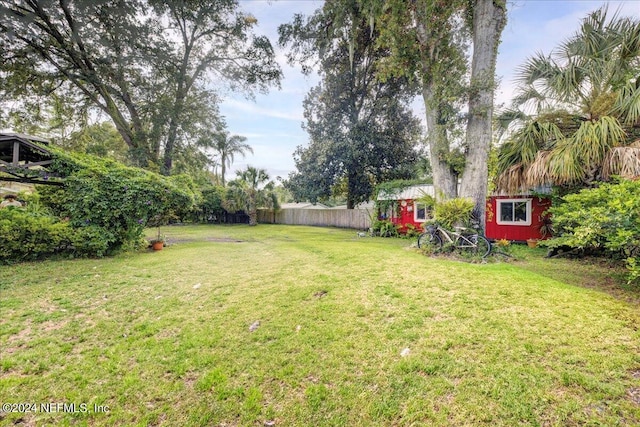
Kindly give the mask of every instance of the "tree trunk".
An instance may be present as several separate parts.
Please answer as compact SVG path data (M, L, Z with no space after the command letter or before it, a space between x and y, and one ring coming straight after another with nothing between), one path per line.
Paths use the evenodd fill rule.
M445 126L439 123L439 116L437 106L437 101L434 97L432 88L427 86L422 90L425 107L427 126L430 157L432 168L435 195L437 199L447 199L457 197L457 180L446 158L450 150Z
M462 178L460 196L471 198L474 202L474 217L480 222L481 230L485 229L485 217L488 180L488 158L492 137L492 125L493 103L495 84L495 66L498 46L501 34L506 22L506 3L502 0L476 0L473 5L473 51L470 94L469 99L469 117L467 125L467 151L465 169Z
M255 189L249 194L248 201L248 205L249 225L251 226L256 226L257 224L257 198L255 193Z
M226 156L222 155L221 156L221 180L223 188L225 185L225 181L226 165L226 160L227 162Z

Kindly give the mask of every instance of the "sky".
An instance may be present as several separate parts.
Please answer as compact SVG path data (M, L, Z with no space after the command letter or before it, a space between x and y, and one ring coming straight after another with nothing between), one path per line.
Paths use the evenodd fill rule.
M288 66L285 57L286 51L277 46L277 29L279 25L290 22L295 13L310 15L325 2L317 0L240 0L241 8L258 19L256 33L268 36L276 51L276 56L284 75L280 89L274 88L267 94L257 94L253 100L239 94L227 94L219 109L225 117L230 134L244 135L254 151L244 158L237 156L227 176L232 178L235 170L243 169L248 165L266 169L272 179L279 177L286 178L295 168L293 153L298 145L307 146L309 142L308 136L302 128L303 118L303 101L307 92L319 82L316 76L305 77L298 66ZM508 22L503 32L497 60L496 73L500 83L496 93L496 105L509 104L514 88L515 70L529 57L537 52L549 53L552 49L577 31L583 18L590 12L607 3L611 14L619 9L622 16L640 16L640 0L612 1L548 0L518 0L508 2ZM418 100L414 108L416 116L424 118L424 108Z

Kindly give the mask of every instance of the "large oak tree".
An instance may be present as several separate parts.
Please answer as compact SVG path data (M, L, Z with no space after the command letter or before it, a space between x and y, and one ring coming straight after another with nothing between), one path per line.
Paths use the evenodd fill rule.
M133 162L144 167L156 163L164 173L170 173L177 145L194 138L193 129L206 127L206 123L189 127L189 119L210 105L215 93L206 85L212 81L224 82L228 87L247 91L266 90L269 85L279 82L281 72L275 61L272 47L267 37L253 35L254 18L239 11L237 0L3 0L0 4L0 83L3 98L15 100L36 95L46 97L54 92L64 90L71 92L83 102L109 116L129 148Z
M328 197L339 188L344 188L347 198L347 207L352 208L358 203L369 199L376 184L386 180L409 177L418 154L415 148L418 141L419 124L407 105L412 96L407 78L391 78L383 83L376 78L377 61L389 53L377 45L377 32L370 29L368 16L363 13L357 0L347 0L338 2L328 2L313 15L305 20L302 16L297 16L293 23L280 27L280 44L290 45L289 58L292 62L300 62L310 70L311 65L317 65L322 82L309 92L304 102L305 127L310 137L309 147L299 147L294 155L297 169L289 178L289 187L296 198L314 201Z
M483 225L488 183L488 155L492 138L492 122L496 56L501 34L506 22L506 0L360 0L372 18L372 25L379 29L381 43L390 49L391 55L385 59L382 76L409 76L419 84L424 102L434 183L438 197L449 198L459 196L472 198L475 204L474 215ZM454 153L456 147L464 149L465 165L462 175L460 192L457 187L458 178ZM467 58L470 45L472 49L471 61Z

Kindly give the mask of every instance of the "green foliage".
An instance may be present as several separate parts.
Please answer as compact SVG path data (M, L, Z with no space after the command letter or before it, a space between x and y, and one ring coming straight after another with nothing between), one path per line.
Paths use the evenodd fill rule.
M201 190L202 198L199 205L199 209L203 216L205 221L210 221L216 218L221 218L225 211L223 205L226 192L225 187L212 185L206 187Z
M164 177L141 169L127 167L115 162L78 154L70 155L55 151L55 161L51 171L66 176L64 188L40 187L41 200L60 218L68 218L71 226L77 229L88 228L82 232L87 236L102 235L107 244L107 248L95 247L97 256L134 245L141 237L145 227L161 225L173 219L178 219L188 214L193 208L196 201L196 192L190 179L185 176Z
M82 152L100 157L110 158L118 161L123 162L127 159L127 151L128 147L113 124L109 122L104 122L96 124L85 126L77 132L73 132L68 138L61 140L59 144L66 149Z
M72 227L70 221L61 221L57 218L44 213L26 209L1 209L0 214L0 241L4 242L0 250L0 260L4 262L32 260L42 259L53 255L80 257L99 257L105 255L114 239L113 235L103 228L92 225L79 228Z
M271 85L280 83L281 73L271 44L266 37L254 34L256 19L242 12L237 1L80 0L60 4L42 0L25 2L4 2L0 8L0 41L4 59L0 64L0 99L22 101L3 104L8 115L17 118L13 121L26 127L39 126L34 116L40 116L41 105L55 97L65 102L54 111L52 124L61 135L72 122L69 118L99 111L110 118L128 147L129 158L134 164L170 173L175 159L184 158L197 143L213 122L219 122L218 97L205 83L215 69L217 83L243 92L264 91ZM93 147L104 153L105 147Z
M243 210L249 215L249 225L253 226L257 225L257 208L262 207L269 209L278 209L279 205L277 195L274 189L274 182L269 180L269 176L265 169L258 169L249 165L245 170L236 171L237 179L229 183L223 204L226 210L233 212Z
M406 229L405 237L408 238L412 239L418 237L421 232L415 225L411 223L408 223L404 226Z
M227 132L218 132L213 137L213 148L220 157L221 176L221 180L223 187L225 184L226 169L230 167L234 160L235 155L240 155L245 158L245 152L249 152L253 154L253 150L251 146L245 143L247 137L236 135L231 135Z
M0 260L4 261L15 260L32 260L52 255L66 249L71 242L73 231L69 224L58 222L53 217L32 214L22 209L5 208L0 210L0 240L2 244L0 248Z
M496 183L499 189L513 193L521 189L553 184L567 189L591 187L595 181L608 181L614 176L633 178L640 175L640 159L637 142L640 132L636 125L640 108L640 87L637 83L638 62L640 58L640 21L635 17L623 17L617 14L609 16L606 5L585 17L579 31L547 55L539 53L527 60L520 68L519 83L512 107L502 113L498 120L504 130L513 129L510 139L500 147ZM535 107L535 115L529 116L523 112Z
M548 209L553 216L554 225L557 236L543 243L548 247L555 248L566 246L573 248L603 251L611 256L625 259L630 272L629 280L639 284L640 235L640 181L623 180L618 183L606 183L597 188L583 190L578 193L564 196L561 203Z
M352 208L358 203L369 200L377 183L388 180L413 176L417 156L416 147L421 126L409 108L414 88L407 77L391 77L383 82L376 79L376 64L390 52L378 45L378 30L372 30L369 17L356 1L324 2L323 7L304 21L303 16L295 15L293 23L280 26L280 45L290 47L288 58L291 63L301 63L306 71L317 65L322 82L311 89L304 100L305 120L304 126L310 137L309 147L299 147L294 154L297 171L289 176L288 187L296 199L314 202L325 199L337 194L346 195L348 208Z
M379 220L375 221L372 227L374 233L375 233L382 237L399 237L399 230L400 226L388 220Z
M450 229L457 225L461 225L466 226L470 225L472 217L472 212L474 207L474 203L471 199L465 198L454 198L435 203L434 207L435 219L446 228Z

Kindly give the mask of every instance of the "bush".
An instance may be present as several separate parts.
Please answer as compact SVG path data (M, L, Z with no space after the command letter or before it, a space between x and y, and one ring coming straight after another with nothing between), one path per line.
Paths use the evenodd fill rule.
M34 213L24 209L1 209L0 214L0 239L3 243L0 247L0 262L35 260L46 258L54 255L78 257L99 257L106 254L110 244L115 239L99 227L90 226L75 228L67 221L59 221L57 218L39 213Z
M609 256L624 259L630 272L629 282L640 284L640 196L640 181L623 180L618 183L604 183L598 188L582 190L578 193L565 196L561 199L561 203L549 209L552 215L557 236L545 242L545 246L552 248L568 247L601 252Z
M54 214L61 218L68 218L72 227L78 230L78 235L73 245L82 253L94 253L99 256L137 245L146 227L159 225L188 214L193 208L196 202L196 197L191 180L184 176L165 177L142 169L127 167L114 161L95 158L87 155L69 154L54 151L55 161L51 171L66 176L64 188L55 188L40 186L41 200ZM85 236L87 243L83 244L80 236ZM96 236L102 236L99 242Z
M102 159L87 155L65 153L53 147L47 147L52 151L53 163L46 174L65 177L64 187L38 186L35 194L25 197L27 204L26 209L3 209L0 218L0 239L3 243L0 253L0 260L37 259L60 253L72 256L103 256L121 250L139 248L144 230L147 226L156 226L189 214L200 200L191 178L183 175L166 177L142 169L127 167L114 161Z
M416 228L415 224L410 223L406 223L405 226L406 232L405 237L410 238L415 238L419 236L421 234L420 229Z
M69 224L58 222L52 217L32 214L22 209L10 209L0 209L0 240L2 244L0 248L0 260L4 261L19 260L35 260L61 252L66 250L71 243L73 231Z
M374 223L372 228L374 233L378 233L382 237L399 237L399 226L395 224L388 220L379 220Z
M202 189L202 198L199 205L199 209L203 216L203 220L206 222L215 221L219 222L223 216L225 212L223 205L226 193L226 189L222 186L209 186Z
M455 198L442 201L443 202L436 202L434 209L435 219L446 228L450 229L458 225L465 226L469 226L471 222L474 203L471 199L465 198Z

